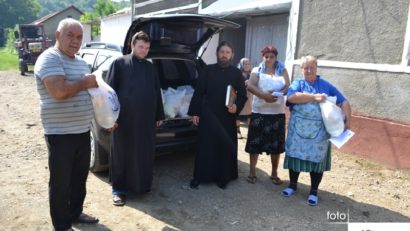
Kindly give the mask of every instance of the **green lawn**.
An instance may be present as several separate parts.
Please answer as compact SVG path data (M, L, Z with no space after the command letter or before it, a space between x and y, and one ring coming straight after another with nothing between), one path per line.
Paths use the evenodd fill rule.
M5 70L18 70L18 58L17 54L11 54L4 48L0 48L0 71Z

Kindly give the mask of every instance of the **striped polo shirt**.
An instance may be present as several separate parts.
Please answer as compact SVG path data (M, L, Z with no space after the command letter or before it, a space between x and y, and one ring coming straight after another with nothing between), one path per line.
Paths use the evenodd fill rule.
M37 90L40 96L41 118L45 134L79 134L89 131L91 126L91 121L93 117L93 108L90 95L87 90L81 91L72 97L64 100L56 100L49 95L43 81L46 77L58 75L63 76L68 80L77 80L81 78L90 71L86 62L79 57L71 58L60 52L57 48L53 47L48 49L40 55L35 65L34 74L37 86Z

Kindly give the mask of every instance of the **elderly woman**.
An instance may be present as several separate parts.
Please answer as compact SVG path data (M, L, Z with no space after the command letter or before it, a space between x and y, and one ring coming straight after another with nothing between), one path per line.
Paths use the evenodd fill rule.
M248 137L245 149L250 155L250 171L247 181L250 183L256 183L256 166L259 154L265 153L271 157L272 170L270 178L275 185L279 185L283 183L278 176L277 171L280 154L285 151L285 105L284 96L287 92L290 83L287 71L283 64L277 60L278 50L272 46L266 46L261 51L263 62L252 70L250 79L248 83L247 88L254 96L252 104L252 113L248 133Z
M331 167L331 146L328 140L330 137L325 128L323 122L319 103L325 101L327 96L337 96L336 103L343 111L346 116L345 121L345 130L350 127L351 110L349 102L340 92L337 88L317 74L317 59L312 56L306 56L301 58L301 68L304 78L296 80L290 85L287 95L287 103L290 108L291 115L289 121L287 138L286 143L286 154L284 164L284 168L289 170L290 183L288 187L281 192L283 196L288 197L292 195L296 192L298 179L300 172L309 172L311 180L311 187L307 203L313 207L318 204L317 190L322 179L324 171L329 171Z
M240 128L240 122L242 121L246 123L247 124L249 124L249 119L251 115L252 110L251 106L252 100L252 95L248 90L247 92L247 96L248 98L243 109L242 110L239 114L236 121L238 137L240 139L244 138L243 137ZM251 69L251 63L249 59L245 57L246 58L242 58L238 64L238 69L241 70L243 78L244 78L245 86L246 86L250 77Z

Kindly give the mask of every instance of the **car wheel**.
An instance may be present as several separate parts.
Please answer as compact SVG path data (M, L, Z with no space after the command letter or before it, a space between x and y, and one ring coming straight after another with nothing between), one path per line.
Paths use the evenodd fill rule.
M95 140L93 132L91 132L90 137L91 148L90 165L90 171L96 173L94 172L99 172L107 170L107 166L102 164L101 162L102 158L102 156L108 156L108 154L106 153L98 142L99 141Z

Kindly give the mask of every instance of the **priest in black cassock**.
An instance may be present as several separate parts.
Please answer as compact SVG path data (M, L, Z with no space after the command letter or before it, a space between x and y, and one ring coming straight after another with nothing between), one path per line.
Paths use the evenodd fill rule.
M219 44L217 48L217 63L206 67L200 75L198 81L189 109L188 114L192 116L193 123L198 126L198 131L197 152L195 157L194 174L193 178L190 183L190 188L197 188L200 183L211 182L215 182L219 188L225 189L227 184L231 180L237 179L238 175L237 152L237 136L236 119L237 115L242 109L247 99L245 87L241 71L237 68L231 65L233 54L233 48L229 43L224 41ZM236 102L227 106L225 104L227 89L229 84L236 90Z
M164 113L160 89L160 85L158 77L152 63L148 62L145 58L148 53L150 45L150 40L148 36L145 32L139 31L133 37L131 43L132 53L115 60L108 71L106 81L116 92L118 96L121 109L117 122L118 126L113 132L111 146L111 151L110 174L112 184L113 202L114 205L121 206L125 204L125 197L127 192L145 193L150 191L153 177L153 170L155 147L155 127L160 125L160 121L164 119Z

